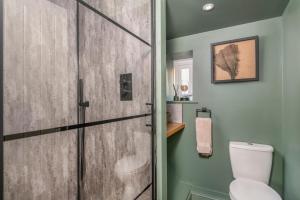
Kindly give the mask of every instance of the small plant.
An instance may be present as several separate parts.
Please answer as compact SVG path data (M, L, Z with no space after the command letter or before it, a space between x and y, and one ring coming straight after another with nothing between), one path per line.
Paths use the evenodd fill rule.
M179 99L178 93L179 89L179 86L175 87L175 84L173 84L173 88L175 93L174 97L174 101L178 101Z

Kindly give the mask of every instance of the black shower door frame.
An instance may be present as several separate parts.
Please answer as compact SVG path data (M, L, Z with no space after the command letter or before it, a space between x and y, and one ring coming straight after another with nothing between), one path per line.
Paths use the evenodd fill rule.
M5 136L3 131L4 131L3 125L4 120L3 115L4 117L3 110L4 112L3 97L4 91L3 76L4 62L3 58L4 48L4 24L3 26L4 18L4 0L0 0L0 200L4 199L4 158L3 160L4 152L4 142L7 141L36 136L66 131L68 130L77 129L78 131L78 139L79 137L80 129L87 127L114 122L138 118L147 116L151 116L151 133L152 171L152 181L135 199L142 195L151 185L152 187L152 199L156 200L156 154L156 130L155 119L156 113L155 104L155 91L156 87L155 83L156 63L155 64L156 58L156 44L155 46L156 40L156 28L155 30L156 25L155 20L156 15L155 8L156 0L151 0L151 40L150 44L112 19L106 16L100 12L93 10L96 12L107 20L109 21L134 37L147 45L151 48L151 98L152 102L149 104L151 107L151 113L125 117L86 123L79 123L80 118L79 113L79 105L78 108L77 115L78 123L73 125L66 126L40 130L23 133L19 133ZM77 18L77 34L77 59L79 60L79 22L78 24L79 8L78 10L79 4L89 6L82 0L73 0L77 2L77 8L76 12ZM78 200L80 200L80 187L79 185L81 173L80 166L80 154L78 154L78 166L78 179L77 183L78 187ZM77 103L79 103L79 98L77 98ZM78 73L78 82L79 80L79 71ZM79 68L79 62L78 63L78 70Z

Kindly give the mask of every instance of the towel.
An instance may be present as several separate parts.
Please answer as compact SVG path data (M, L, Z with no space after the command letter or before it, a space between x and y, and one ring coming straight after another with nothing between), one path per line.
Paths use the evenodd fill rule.
M211 118L202 118L198 117L197 119L196 117L196 131L197 149L198 153L204 156L211 156L212 154L212 122Z

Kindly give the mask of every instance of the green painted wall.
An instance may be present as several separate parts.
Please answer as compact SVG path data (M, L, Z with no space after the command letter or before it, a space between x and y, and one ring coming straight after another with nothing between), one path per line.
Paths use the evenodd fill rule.
M155 23L156 37L155 45L156 53L156 61L155 80L156 78L155 87L156 95L155 102L155 111L156 121L155 119L156 127L156 151L157 159L156 163L157 169L156 173L157 183L156 189L157 193L157 200L167 200L167 141L165 136L166 128L166 96L165 98L166 90L166 28L166 0L156 0L155 5L155 9L156 25Z
M184 120L187 126L182 133L168 139L168 199L173 200L182 200L182 196L190 190L206 191L204 193L214 193L218 196L223 196L228 193L229 185L232 180L232 175L230 163L228 146L230 140L253 142L273 145L276 150L274 159L271 184L279 193L282 193L283 183L283 165L281 137L281 133L282 79L282 18L271 19L222 29L174 39L167 42L167 53L170 54L193 50L194 64L194 100L200 103L197 105L184 105ZM211 84L210 44L216 42L251 36L258 35L260 38L260 72L261 76L259 82L238 83L230 84L221 84L217 85ZM213 129L214 155L210 159L200 158L196 152L195 133L195 108L202 106L206 106L213 110ZM181 188L188 188L185 190Z
M300 84L300 16L300 0L291 0L283 16L284 54L284 72L283 109L284 113L283 124L283 132L282 137L284 142L285 152L285 185L284 189L285 193L285 200L300 200L300 122L300 92L299 88Z

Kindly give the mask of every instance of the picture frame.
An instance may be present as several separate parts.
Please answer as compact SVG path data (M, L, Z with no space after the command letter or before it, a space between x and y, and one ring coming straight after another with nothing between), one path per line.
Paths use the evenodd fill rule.
M259 81L259 36L251 36L253 37L248 37L232 40L220 42L215 43L211 44L211 81L213 84L224 83L247 82L252 81Z

